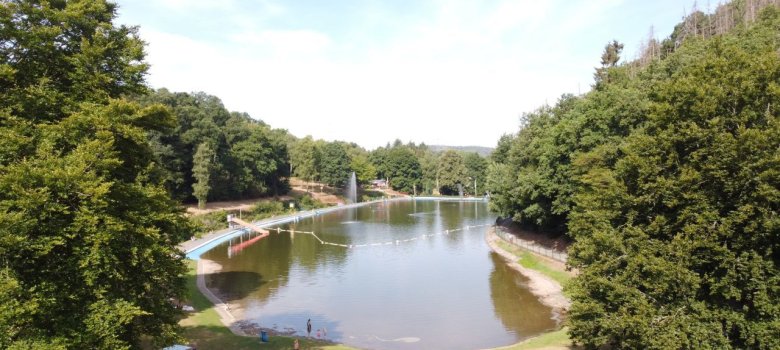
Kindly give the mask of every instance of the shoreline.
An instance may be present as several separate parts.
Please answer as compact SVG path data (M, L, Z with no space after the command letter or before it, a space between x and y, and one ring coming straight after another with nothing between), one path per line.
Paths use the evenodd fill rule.
M524 275L529 280L528 285L530 291L544 304L552 308L555 315L560 318L567 313L571 306L571 302L563 293L563 287L556 281L538 271L524 267L517 262L518 258L516 255L504 249L497 244L498 241L503 241L495 232L495 227L492 227L487 230L485 237L487 243L491 250L503 257L509 266ZM555 321L561 322L562 318Z
M213 305L214 310L217 312L223 325L229 329L234 334L240 336L249 336L239 326L238 318L231 312L231 305L224 302L207 287L205 281L205 275L221 271L222 266L214 261L206 259L199 259L196 261L197 267L197 278L196 282L198 289L202 295L206 297Z

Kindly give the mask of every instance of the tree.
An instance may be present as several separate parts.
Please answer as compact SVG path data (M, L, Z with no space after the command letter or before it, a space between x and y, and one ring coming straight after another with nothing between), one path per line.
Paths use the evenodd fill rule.
M485 183L486 181L487 161L474 151L466 154L463 158L464 165L466 168L466 174L469 180L468 186L465 188L466 192L471 193L476 196L484 192ZM472 186L476 183L476 189Z
M468 178L467 170L464 164L462 156L454 151L450 150L443 153L439 159L438 170L437 175L440 193L444 195L451 195L459 193L459 187L466 187L470 182Z
M422 178L421 182L422 192L432 194L439 189L436 188L437 176L437 171L439 160L439 154L432 152L426 148L425 150L419 158Z
M376 179L376 169L373 164L369 160L367 155L364 150L363 152L355 152L351 155L350 168L355 172L357 181L361 185L369 183L372 180Z
M510 134L503 134L499 139L495 148L490 155L490 160L494 162L501 163L507 163L509 160L510 150L514 139L514 135Z
M611 41L613 42L608 43L605 47L601 57L601 67L596 69L596 72L594 76L596 85L598 88L600 83L610 81L609 72L610 68L615 67L620 59L620 55L624 46L623 44L615 40Z
M199 208L204 209L207 201L209 190L210 192L211 187L209 183L210 181L214 158L214 152L208 143L204 142L199 145L193 159L193 175L196 181L193 185L193 195L197 198Z
M331 142L326 144L322 147L320 169L320 177L322 181L331 186L340 187L344 187L349 178L351 171L350 164L350 160L343 144L336 142Z
M310 135L305 138L298 140L291 146L290 161L293 166L293 174L308 182L316 180L319 175L318 170L320 166L320 151Z
M592 349L604 345L619 348L737 348L772 349L780 347L780 270L778 266L779 233L776 214L780 206L777 194L780 187L780 122L774 106L780 98L776 85L780 67L776 37L780 11L772 7L762 12L762 22L713 39L689 41L659 63L668 74L647 82L653 92L646 122L618 143L602 146L578 157L577 163L585 165L581 188L575 197L576 206L571 214L570 231L576 241L570 252L570 264L581 272L570 288L573 300L570 322L572 338Z
M3 2L0 17L0 42L6 44L0 46L0 84L3 92L0 96L0 106L14 117L37 123L51 123L62 119L79 109L79 104L86 102L102 102L108 99L146 91L143 80L148 67L144 62L143 43L138 37L136 27L114 26L111 22L116 14L116 5L105 1L34 1L12 0Z
M401 146L390 149L387 155L387 175L389 178L391 187L396 190L408 193L414 192L414 187L420 184L422 177L422 172L419 162L412 151L406 147Z
M160 185L146 180L152 157L143 130L170 119L162 108L142 109L125 102L115 101L107 106L87 105L85 111L76 113L51 126L36 146L36 151L26 159L0 167L0 238L0 252L4 260L3 275L8 277L11 288L0 291L0 299L12 296L27 313L21 318L0 316L0 347L40 342L72 348L119 348L137 346L142 334L150 335L162 343L174 340L178 313L168 299L182 297L184 267L175 244L191 234L191 229L175 203L170 200Z
M173 196L183 202L194 199L193 187L197 180L192 170L194 157L200 143L209 143L215 155L211 164L209 198L213 200L236 199L271 194L277 195L288 191L289 159L287 146L290 136L286 131L273 129L261 121L253 119L247 113L229 112L218 98L204 93L171 93L163 88L147 96L137 98L142 105L161 103L169 106L177 117L178 124L172 131L165 134L150 131L149 136L157 161L165 169L160 176Z
M172 202L156 177L157 168L146 133L170 130L176 123L165 108L158 105L143 108L120 99L124 95L147 91L142 81L147 68L143 61L143 45L133 28L112 25L116 5L101 1L4 1L0 6L0 121L0 301L0 348L138 348L144 335L161 345L174 341L179 313L168 299L183 297L185 267L176 244L193 232L176 203Z

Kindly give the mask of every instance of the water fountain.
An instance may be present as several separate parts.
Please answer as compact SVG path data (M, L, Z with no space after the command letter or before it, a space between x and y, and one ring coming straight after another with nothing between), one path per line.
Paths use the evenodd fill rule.
M357 190L356 177L355 172L352 172L349 180L347 184L345 196L349 203L357 203Z

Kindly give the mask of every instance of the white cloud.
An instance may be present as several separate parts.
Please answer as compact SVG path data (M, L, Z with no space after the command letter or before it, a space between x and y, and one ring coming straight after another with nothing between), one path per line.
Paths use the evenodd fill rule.
M310 134L317 138L353 141L370 148L382 145L397 138L432 144L471 144L493 146L502 133L517 131L520 114L532 110L546 102L553 103L561 93L587 90L597 55L571 51L572 31L583 32L603 21L609 10L621 4L621 0L603 0L572 3L571 1L502 1L492 8L485 8L478 2L441 2L429 16L406 23L383 39L358 48L343 38L309 28L282 29L265 26L265 20L253 20L251 15L234 12L236 27L224 29L223 40L216 42L168 33L142 23L141 35L148 43L148 61L152 64L149 80L154 87L166 87L175 91L203 91L220 97L230 110L245 111L275 127L285 128L300 137ZM266 1L269 16L288 16L288 10ZM180 1L166 0L180 6Z

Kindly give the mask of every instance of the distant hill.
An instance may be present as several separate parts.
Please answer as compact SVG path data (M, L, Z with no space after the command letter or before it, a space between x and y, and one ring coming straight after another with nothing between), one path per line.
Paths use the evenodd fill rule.
M440 152L449 150L453 150L463 152L475 152L484 157L488 156L494 149L489 147L475 146L457 146L435 145L429 145L428 147L431 151L436 152Z

